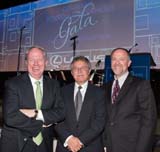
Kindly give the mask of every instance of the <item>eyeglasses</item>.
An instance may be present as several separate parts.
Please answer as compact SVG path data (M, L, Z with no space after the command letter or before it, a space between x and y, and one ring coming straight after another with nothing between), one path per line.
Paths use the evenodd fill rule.
M85 71L89 70L89 67L85 66L81 67L73 67L72 70L74 72Z

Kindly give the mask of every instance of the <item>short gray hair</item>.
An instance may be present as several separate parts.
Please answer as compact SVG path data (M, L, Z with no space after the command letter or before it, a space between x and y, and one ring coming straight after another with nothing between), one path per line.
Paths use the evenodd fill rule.
M84 56L77 56L75 57L74 57L71 63L70 68L72 69L73 64L78 61L82 61L86 63L87 64L89 69L91 69L91 64L88 58Z
M44 55L44 58L47 59L47 54L44 48L39 46L35 46L37 45L33 46L32 46L28 48L25 54L25 60L27 60L29 52L33 49L36 48L42 51Z

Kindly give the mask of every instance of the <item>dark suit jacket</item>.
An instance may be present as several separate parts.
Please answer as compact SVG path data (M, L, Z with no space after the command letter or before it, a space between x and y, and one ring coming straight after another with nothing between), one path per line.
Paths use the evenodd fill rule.
M19 109L27 108L30 109L35 109L36 107L33 90L31 82L27 72L26 74L24 74L7 81L5 87L5 94L3 107L4 113L4 126L2 130L2 135L1 152L9 152L13 151L16 152L20 152L23 148L26 142L34 136L36 136L41 130L43 135L45 141L49 148L51 146L53 138L53 127L43 128L42 127L43 122L42 121L29 118L20 112ZM44 76L43 81L43 98L42 105L41 109L44 117L44 124L46 125L50 124L54 124L64 119L64 105L61 99L60 92L59 84L56 81Z
M112 83L114 82L110 82L104 85L104 87L106 91L107 113L107 122L104 134L104 143L107 148L109 152L151 152L152 144L152 137L154 132L156 121L156 109L155 102L151 87L149 82L145 80L138 78L129 75L125 81L121 89L116 102L113 106L111 103L111 93Z
M63 144L68 136L73 135L79 138L82 143L84 144L84 148L79 151L82 152L103 152L102 136L102 132L104 128L105 120L105 105L104 94L103 90L93 85L89 84L88 85L82 107L81 112L79 117L79 121L76 120L76 116L74 104L74 84L70 84L70 85L64 87L62 91L63 99L65 103L65 110L66 110L64 122L60 123L56 126L56 130L58 134L58 143L57 147L56 152L68 152L67 148L64 148Z

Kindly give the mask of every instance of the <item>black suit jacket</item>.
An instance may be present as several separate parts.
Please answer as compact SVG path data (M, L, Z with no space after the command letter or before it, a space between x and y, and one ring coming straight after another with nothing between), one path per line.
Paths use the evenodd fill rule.
M23 148L26 142L30 139L35 136L36 136L41 130L45 141L48 146L52 146L53 134L53 130L52 126L47 128L42 127L43 123L42 121L29 118L20 112L19 109L27 109L25 108L31 109L35 109L36 107L33 90L33 88L27 72L26 74L24 74L7 81L5 85L5 94L3 107L4 117L4 126L2 130L2 136L1 151L4 152L8 152L13 151L18 152L22 151ZM46 125L58 123L60 121L64 119L64 105L61 99L60 92L59 84L56 81L44 76L43 81L43 96L42 105L41 109L43 114L44 120L44 124Z
M79 117L79 121L76 120L76 116L74 104L74 84L70 84L70 85L64 87L62 90L63 99L65 103L65 109L66 111L65 116L65 120L57 125L56 124L56 129L58 136L58 143L56 151L59 152L68 152L67 148L64 148L63 144L68 136L73 135L79 138L82 143L84 144L84 148L81 149L80 152L102 152L103 150L102 137L102 132L104 128L105 120L105 107L104 92L99 88L93 85L89 84L88 85L82 107L81 112Z
M107 121L105 130L104 135L104 143L107 148L109 152L151 152L152 144L152 137L154 132L156 121L156 109L155 102L152 90L149 82L129 75L125 81L121 89L115 104L111 104L111 95L112 85L113 81L106 84L104 86L106 92L107 112Z

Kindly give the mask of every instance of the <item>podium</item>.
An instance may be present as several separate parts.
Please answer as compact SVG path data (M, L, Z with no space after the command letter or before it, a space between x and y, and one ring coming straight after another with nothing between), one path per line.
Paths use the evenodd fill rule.
M134 53L130 55L131 59L132 62L130 67L129 70L130 73L135 76L141 77L147 80L150 80L150 66L154 66L156 65L150 53ZM109 82L107 81L113 80L113 73L111 69L111 62L110 55L106 55L105 59L105 63L104 82Z

